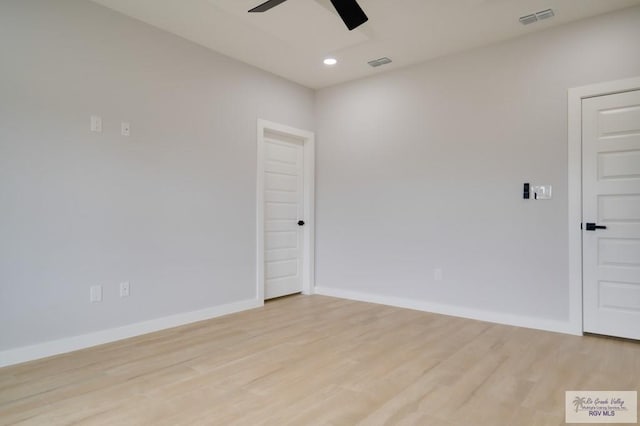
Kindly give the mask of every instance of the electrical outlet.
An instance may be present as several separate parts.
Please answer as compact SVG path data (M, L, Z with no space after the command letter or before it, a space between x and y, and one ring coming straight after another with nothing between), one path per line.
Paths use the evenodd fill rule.
M130 284L127 280L127 282L121 282L120 285L120 296L121 298L125 297L129 297L130 293Z
M128 122L121 122L121 134L126 137L130 136L130 123Z
M443 273L442 269L438 268L437 268L435 269L434 270L434 280L437 281L442 281L443 279Z
M93 303L97 303L102 301L102 286L100 285L95 285L90 287L90 302Z

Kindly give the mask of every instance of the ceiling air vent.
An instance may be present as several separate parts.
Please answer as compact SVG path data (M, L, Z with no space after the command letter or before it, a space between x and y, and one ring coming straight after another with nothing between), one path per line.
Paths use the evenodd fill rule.
M538 20L542 20L550 18L554 16L554 13L552 9L548 9L543 11L538 12L535 14Z
M383 57L378 59L370 61L367 63L372 67L378 67L383 65L388 64L392 62L392 60L387 57Z
M551 8L546 10L540 11L535 13L520 17L519 20L523 25L531 24L541 20L547 19L556 16Z
M529 15L523 16L519 18L520 23L524 24L522 25L527 25L538 21L538 19L536 16L536 14L531 14Z

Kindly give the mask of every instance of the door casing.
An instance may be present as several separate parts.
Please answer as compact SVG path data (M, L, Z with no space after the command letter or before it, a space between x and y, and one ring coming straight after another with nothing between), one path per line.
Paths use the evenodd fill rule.
M640 89L640 76L628 79L612 81L568 89L568 235L569 265L570 331L577 335L583 335L583 306L582 231L580 227L582 220L582 99L625 92Z
M308 295L313 294L314 285L315 253L315 215L314 203L315 197L314 193L315 187L315 133L262 119L258 119L257 126L257 182L256 205L257 214L256 221L256 298L259 303L264 303L265 287L264 266L264 190L265 132L280 134L289 138L294 138L302 142L304 154L304 197L305 225L303 229L304 236L302 276L302 293Z

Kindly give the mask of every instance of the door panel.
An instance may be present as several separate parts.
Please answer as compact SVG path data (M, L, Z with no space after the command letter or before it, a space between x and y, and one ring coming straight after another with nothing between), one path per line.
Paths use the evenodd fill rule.
M303 144L270 138L265 138L265 197L264 213L265 287L265 299L302 292L303 239L304 235L297 222L304 219L304 177Z
M640 240L605 238L599 238L599 265L606 266L618 266L635 267L640 268Z
M640 178L640 151L633 151L629 152L599 153L599 171L601 180L612 179L635 179Z
M593 231L583 230L583 259L584 331L627 338L640 339L640 90L624 93L584 99L582 104L583 184L583 222L594 222L607 228Z

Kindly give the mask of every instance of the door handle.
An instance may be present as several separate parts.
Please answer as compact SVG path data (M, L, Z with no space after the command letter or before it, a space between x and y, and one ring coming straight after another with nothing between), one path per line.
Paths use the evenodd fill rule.
M594 223L586 223L586 230L589 231L594 231L598 229L607 229L607 226L597 225Z
M304 226L305 224L306 223L302 220L300 220L296 223L300 226Z

